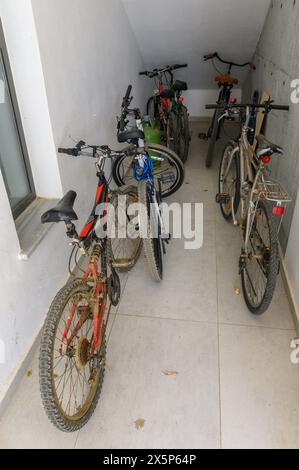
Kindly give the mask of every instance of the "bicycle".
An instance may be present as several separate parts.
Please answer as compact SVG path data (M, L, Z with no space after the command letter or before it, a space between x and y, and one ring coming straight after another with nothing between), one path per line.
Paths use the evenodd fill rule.
M179 80L174 81L173 71L178 69L187 67L187 64L168 66L163 68L140 72L139 75L143 75L151 78L155 78L155 88L154 95L149 98L147 105L147 113L150 117L152 122L159 125L163 141L168 147L176 152L184 163L187 159L189 150L190 139L190 135L188 111L183 102L182 92L188 89L186 82Z
M239 140L228 142L222 156L219 172L219 192L216 197L216 201L220 206L223 217L227 220L233 220L234 225L239 225L241 232L242 245L239 263L239 274L241 274L242 288L245 301L250 312L256 315L261 315L267 310L271 303L279 270L278 235L286 205L291 199L280 183L270 178L267 166L270 162L273 154L283 154L283 149L267 140L263 135L256 136L258 144L256 152L254 151L247 138L250 128L251 113L258 109L263 109L267 115L272 109L288 111L290 106L275 105L270 100L263 104L226 105L224 118L241 110L246 110L246 115ZM223 109L222 105L207 105L207 109Z
M217 104L222 106L215 109L211 124L206 134L204 133L199 133L198 137L201 139L206 140L210 139L206 161L206 167L210 168L212 164L216 141L220 138L221 126L224 120L219 120L221 113L225 106L229 104L233 87L238 84L239 80L231 75L231 71L233 67L243 68L249 66L252 70L256 70L255 64L248 62L241 64L236 63L222 59L216 51L215 53L204 55L204 61L213 60L213 64L218 73L219 72L214 63L214 58L218 59L222 63L228 65L227 73L223 74L221 73L215 77L215 80L218 84L220 90ZM234 99L232 104L236 103Z
M140 111L138 108L132 109L129 108L133 98L131 95L132 86L129 85L122 103L121 115L118 121L118 132L117 136L120 143L127 141L131 143L131 154L130 165L133 177L137 184L139 202L145 209L145 213L140 219L139 226L140 230L143 234L143 243L144 251L150 273L153 279L159 283L163 277L163 255L166 251L165 245L170 240L170 235L166 233L160 208L163 193L162 188L163 175L154 170L155 162L159 166L165 159L165 154L179 176L171 190L173 193L182 184L184 176L184 170L181 161L174 153L162 146L158 145L145 145L143 127ZM132 129L128 129L128 116L134 117L136 127Z
M116 193L111 193L104 171L105 160L119 153L113 151L107 146L88 146L81 140L73 149L61 149L57 151L74 157L81 155L95 158L98 181L95 200L90 217L78 235L74 222L79 219L73 208L77 192L69 191L56 206L43 214L41 218L42 223L64 222L66 226L66 233L72 247L69 263L69 270L72 275L71 264L73 257L77 268L82 274L66 284L56 295L49 309L42 332L39 357L39 370L41 397L48 418L60 431L73 432L84 426L95 410L101 391L105 369L106 345L106 330L109 319L111 308L119 303L121 290L120 280L115 267L112 244L104 233L107 222L107 203L115 204ZM127 268L135 263L141 248L141 239L137 238L128 261ZM79 250L87 260L87 267L83 270L77 260ZM136 188L125 188L117 194L133 195L137 199Z
M180 188L183 183L184 177L184 169L181 161L175 152L165 146L157 144L145 143L144 140L143 123L139 109L128 110L131 101L130 95L132 88L130 84L123 100L122 107L122 116L118 124L123 129L128 125L127 116L130 115L134 117L135 121L133 129L125 132L129 132L129 134L124 133L118 136L120 142L127 142L132 143L125 154L117 157L113 163L112 173L114 181L118 187L126 185L136 185L136 163L138 159L139 147L151 157L152 165L151 171L154 179L160 187L161 193L161 197L165 198L173 194ZM139 130L135 127L139 125Z

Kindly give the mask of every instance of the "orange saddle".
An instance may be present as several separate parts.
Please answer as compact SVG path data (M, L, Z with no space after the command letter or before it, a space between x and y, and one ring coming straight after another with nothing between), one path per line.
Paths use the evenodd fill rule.
M225 75L219 75L215 77L215 81L219 83L221 83L233 85L237 85L239 82L237 78L235 78L228 74L223 74Z

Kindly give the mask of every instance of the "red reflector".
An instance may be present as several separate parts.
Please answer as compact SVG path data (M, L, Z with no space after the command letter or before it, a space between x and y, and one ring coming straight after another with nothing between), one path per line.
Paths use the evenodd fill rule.
M268 155L264 155L262 158L262 162L265 164L269 164L271 160L271 157Z
M272 210L272 214L275 215L280 216L284 214L285 212L285 208L282 206L274 206Z
M237 99L235 98L230 98L229 102L231 103L229 104L236 104L237 103Z
M183 102L184 100L183 96L182 98L181 96L179 99L180 102Z

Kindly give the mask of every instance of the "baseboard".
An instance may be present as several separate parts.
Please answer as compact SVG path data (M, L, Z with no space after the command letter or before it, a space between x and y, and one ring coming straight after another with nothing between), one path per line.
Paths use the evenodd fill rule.
M286 265L285 261L280 245L279 246L279 252L281 263L281 273L289 305L294 319L295 327L298 335L299 337L299 311L295 295L290 279Z

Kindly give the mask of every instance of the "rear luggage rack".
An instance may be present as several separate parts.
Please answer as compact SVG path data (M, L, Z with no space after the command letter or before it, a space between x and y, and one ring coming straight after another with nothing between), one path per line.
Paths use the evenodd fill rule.
M262 181L257 185L256 192L260 198L262 198L272 202L282 202L287 203L293 201L288 194L281 185L280 183L274 180L266 180Z

